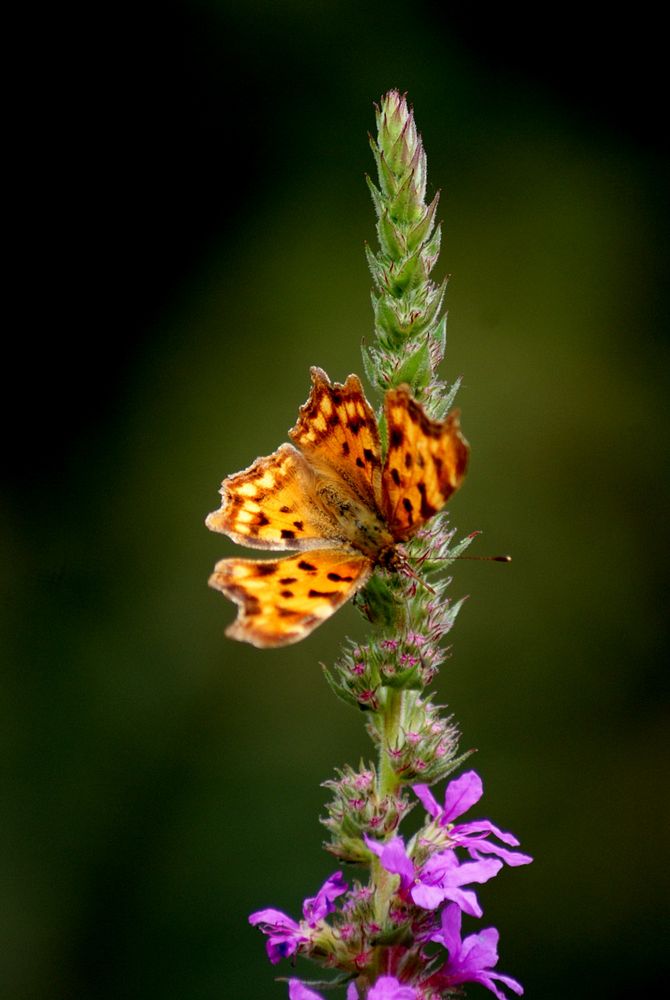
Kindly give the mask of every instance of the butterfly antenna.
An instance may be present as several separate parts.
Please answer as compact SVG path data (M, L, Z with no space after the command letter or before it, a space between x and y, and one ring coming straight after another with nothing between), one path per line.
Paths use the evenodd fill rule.
M512 559L511 555L460 555L456 556L433 559L428 560L432 563L436 563L443 562L450 563L456 560L497 561L495 562L511 563Z
M461 555L454 557L457 559L484 561L493 561L505 563L510 563L512 559L511 555Z
M435 595L436 591L418 574L414 570L410 564L408 559L404 552L401 555L401 560L398 565L398 570L406 576L410 578L427 590L430 594Z

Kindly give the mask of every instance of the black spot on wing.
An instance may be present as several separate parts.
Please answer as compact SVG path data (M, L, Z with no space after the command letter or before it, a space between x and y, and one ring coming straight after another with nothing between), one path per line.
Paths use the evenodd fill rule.
M291 539L295 538L295 532L291 530L287 529L281 529L281 537L284 539Z
M284 577L279 579L280 584L285 585L289 585L297 582L297 578L293 577Z
M262 577L271 575L275 573L277 569L277 564L269 562L267 563L259 563L256 565L255 572L257 576Z
M401 486L401 479L398 471L396 468L392 468L390 473L393 481L396 486Z
M293 523L295 527L298 531L302 531L304 530L304 526L303 522L299 520L295 520Z
M402 429L396 426L391 428L389 440L391 448L398 448L402 446L404 439L404 435Z
M298 564L298 568L303 570L307 572L315 572L317 568L316 566L312 564L305 560L301 560Z
M433 516L438 510L429 503L426 498L426 483L420 482L417 487L421 497L421 505L420 512L423 519L427 520Z
M330 572L326 575L328 579L334 582L352 582L354 578L351 576L344 576L339 574L335 572Z
M336 591L319 591L315 589L310 589L307 595L311 598L320 598L329 600L333 605L339 601L341 595Z

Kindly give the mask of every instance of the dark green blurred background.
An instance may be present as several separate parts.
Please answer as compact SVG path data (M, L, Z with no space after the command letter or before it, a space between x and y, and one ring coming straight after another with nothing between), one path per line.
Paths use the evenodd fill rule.
M472 450L471 474L451 508L460 533L483 529L479 552L513 552L513 565L459 564L452 594L471 594L453 635L454 653L436 688L454 712L486 784L483 814L517 833L537 862L482 889L486 920L501 927L501 968L524 981L529 998L652 997L660 980L666 793L659 777L667 761L661 557L667 532L665 401L667 162L659 131L660 35L652 23L586 24L567 15L547 29L505 12L487 17L421 3L287 2L183 0L68 15L52 39L26 119L31 141L24 234L31 263L8 381L23 390L8 412L2 516L6 571L2 606L8 659L3 683L2 976L8 998L281 998L259 934L245 923L249 911L270 904L294 913L335 866L321 850L322 780L368 751L361 718L331 697L317 664L333 660L343 636L364 631L349 606L301 645L264 653L222 637L234 610L205 585L212 564L236 547L202 526L223 477L278 447L307 394L312 363L339 379L360 368L359 344L372 330L363 242L375 238L364 173L373 167L365 133L374 127L371 102L392 85L408 90L428 150L430 189L442 188L446 237L439 273L452 273L446 377L465 376L459 404Z

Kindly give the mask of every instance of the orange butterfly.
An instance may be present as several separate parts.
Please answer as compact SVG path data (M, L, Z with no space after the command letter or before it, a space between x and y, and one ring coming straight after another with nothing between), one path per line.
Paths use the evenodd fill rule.
M460 485L466 470L469 448L459 429L458 411L453 411L443 423L431 420L406 387L387 390L384 403L388 448L382 468L378 423L356 375L349 375L344 384L331 383L324 371L311 368L312 391L289 435L294 444L283 444L270 456L258 458L250 467L225 479L221 486L222 506L206 518L207 526L244 545L260 549L297 550L297 554L273 560L230 558L219 561L208 583L239 605L238 616L225 634L260 647L282 646L303 639L363 586L377 565L392 570L400 565L396 544L409 540L444 504Z

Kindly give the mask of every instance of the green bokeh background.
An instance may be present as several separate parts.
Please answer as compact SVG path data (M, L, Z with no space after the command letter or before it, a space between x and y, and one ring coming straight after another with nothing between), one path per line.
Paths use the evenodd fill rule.
M11 581L3 603L9 666L3 687L3 754L9 776L2 823L4 973L8 997L153 998L283 997L247 913L270 904L295 914L335 866L320 847L325 780L336 766L369 753L361 717L332 698L318 664L333 660L344 635L363 635L364 627L349 606L297 647L261 652L222 637L233 609L205 585L212 563L236 547L202 526L223 477L279 446L308 392L311 363L338 379L361 369L359 343L372 333L363 243L374 239L373 214L363 176L372 166L365 133L373 128L372 101L391 85L408 89L428 151L430 189L442 188L446 239L439 269L451 273L446 377L465 376L459 400L473 457L467 483L450 505L459 532L483 530L478 552L512 552L513 565L458 564L451 593L471 595L453 633L454 652L435 687L455 715L486 784L482 813L519 835L536 864L504 874L480 892L488 921L501 929L501 969L521 978L531 999L653 996L662 965L659 920L667 891L659 855L667 821L660 775L668 756L662 653L662 545L667 512L664 429L665 303L662 286L665 162L653 145L482 54L426 6L247 2L243 9L203 0L157 8L154 18L187 16L191 31L163 55L162 68L199 65L206 126L227 134L226 162L252 172L254 186L221 177L215 226L156 295L106 385L105 406L71 433L55 474L39 484L40 448L31 453L36 482L12 482L1 512ZM253 164L235 142L237 117L256 142ZM224 91L220 67L234 57L240 92ZM88 316L94 356L116 350L95 336L99 301ZM174 176L166 213L190 197ZM124 296L123 254L118 246L118 293ZM116 26L130 48L134 22Z

